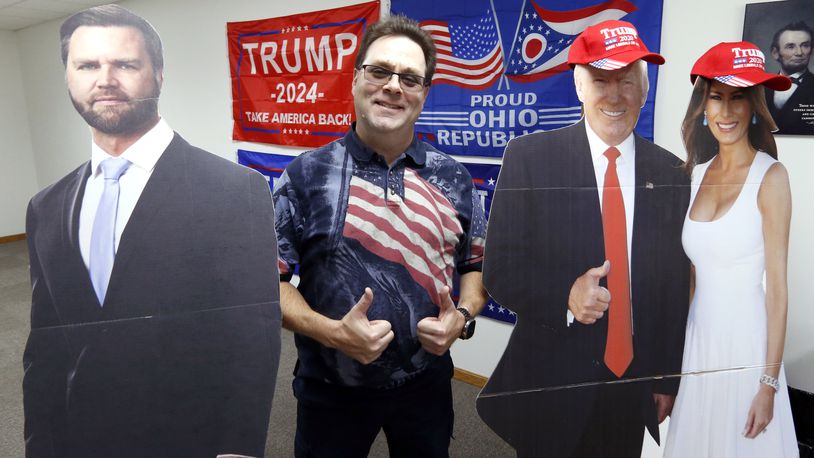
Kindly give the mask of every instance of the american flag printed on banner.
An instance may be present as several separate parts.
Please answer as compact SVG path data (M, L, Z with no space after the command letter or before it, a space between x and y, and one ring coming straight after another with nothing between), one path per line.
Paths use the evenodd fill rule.
M493 11L489 9L482 16L464 21L450 22L427 20L421 22L420 26L430 34L436 46L438 60L435 74L432 80L433 84L450 84L471 89L482 89L490 86L501 77L503 70L503 51Z
M568 70L567 59L571 43L587 26L611 19L619 19L627 14L636 10L636 6L626 0L610 0L597 5L568 11L555 11L544 9L532 0L527 0L522 10L517 26L516 36L512 43L510 54L506 57L507 63L506 75L511 79L517 81L533 81L548 77Z
M405 266L413 280L423 287L436 305L441 305L440 289L444 286L451 286L456 248L463 231L456 210L442 193L410 169L404 169L404 199L394 193L385 193L384 189L356 176L351 177L348 207L342 235L359 241L365 248L383 259ZM473 246L473 253L477 247L482 257L483 243L481 238L480 247ZM381 200L386 200L386 205L381 205Z
M458 27L472 31L474 25L483 25L487 30L478 29L485 42L482 56L491 53L494 60L502 58L502 65L494 64L494 72L485 72L482 77L487 87L480 87L460 74L454 74L459 79L438 79L448 70L441 70L430 91L416 125L418 138L426 141L445 153L455 155L501 157L508 142L521 135L561 128L577 122L582 115L571 72L567 64L567 56L574 39L588 26L609 19L622 19L635 25L642 40L652 52L660 52L663 0L390 0L392 14L402 14L423 24L433 35L442 52L457 53ZM653 65L648 68L650 91L636 126L636 132L648 139L653 139L653 117L658 78L658 66ZM469 62L477 56L456 55L456 59ZM491 41L492 26L496 32L497 41ZM502 50L502 56L498 57L497 46ZM499 66L503 73L498 75Z

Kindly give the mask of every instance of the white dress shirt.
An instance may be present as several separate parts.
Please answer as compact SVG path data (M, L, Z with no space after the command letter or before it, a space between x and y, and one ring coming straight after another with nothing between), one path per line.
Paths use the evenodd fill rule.
M788 90L782 91L774 91L773 100L774 104L777 109L782 109L789 99L799 86L794 81ZM800 71L788 76L798 78L803 75L804 71Z
M120 193L115 226L115 248L118 249L122 233L160 157L173 139L174 132L162 118L159 122L119 156L132 163L119 180ZM112 157L92 141L91 152L91 173L88 177L80 211L79 232L79 241L81 254L86 267L89 267L91 235L96 213L104 188L104 178L99 164L104 160Z
M635 139L632 133L618 145L614 145L621 154L616 160L617 174L621 188L626 220L627 249L628 259L628 271L630 271L635 192ZM610 145L605 144L599 136L592 129L586 119L585 125L596 179L600 210L603 204L602 199L605 175L609 161L604 154ZM575 317L569 309L566 316L569 327Z

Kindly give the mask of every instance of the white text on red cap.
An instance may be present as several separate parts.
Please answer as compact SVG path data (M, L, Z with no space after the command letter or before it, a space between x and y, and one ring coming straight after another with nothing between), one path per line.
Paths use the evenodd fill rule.
M765 61L765 56L763 52L758 49L750 48L741 48L735 47L730 50L735 54L735 58L746 57L759 57Z
M762 70L764 69L765 56L760 50L752 48L743 48L735 47L730 49L734 55L732 66L733 69L752 68L758 68Z
M615 28L611 28L601 29L600 31L603 35L605 39L615 37L619 35L629 35L638 36L637 32L635 28L627 27L617 27Z

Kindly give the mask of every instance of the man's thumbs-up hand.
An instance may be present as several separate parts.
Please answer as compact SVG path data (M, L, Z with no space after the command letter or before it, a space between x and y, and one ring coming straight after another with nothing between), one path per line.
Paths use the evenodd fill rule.
M385 320L368 320L367 315L370 306L373 300L373 291L366 287L364 293L360 299L341 320L341 324L333 342L336 349L356 360L364 364L368 364L378 359L393 339L394 334L391 328L391 323Z
M442 300L437 317L427 317L418 322L417 327L417 333L419 341L424 349L431 354L439 355L443 355L460 335L464 325L465 321L463 314L457 310L450 296L450 292L449 287L444 286L440 293Z
M574 316L577 321L584 324L592 324L603 317L605 312L608 308L611 297L609 291L605 288L599 285L599 281L609 274L611 268L610 261L606 260L601 266L592 268L587 271L574 282L570 291L568 302L568 308Z

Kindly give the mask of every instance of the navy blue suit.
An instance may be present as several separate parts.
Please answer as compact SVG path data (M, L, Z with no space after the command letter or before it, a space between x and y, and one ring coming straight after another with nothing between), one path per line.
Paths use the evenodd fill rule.
M29 204L27 226L33 295L30 334L24 354L24 398L26 451L27 457L213 457L221 452L263 456L279 356L280 313L272 201L266 181L259 174L189 145L177 134L159 160L123 232L103 307L99 304L80 253L78 237L79 213L91 164L85 164L36 195Z
M651 380L601 392L598 383L615 379L603 362L607 328L607 315L592 325L567 324L568 296L574 281L589 269L604 264L605 254L599 196L584 120L575 125L558 130L524 136L512 140L507 147L491 209L484 263L484 283L493 299L516 312L519 318L502 358L477 402L477 410L486 423L518 451L519 456L573 457L600 396L624 395L628 402L626 420L643 432L645 425L658 441L658 427L652 393L676 394L679 380ZM689 291L689 263L683 251L680 236L689 198L689 181L677 157L637 135L635 139L635 202L631 254L631 282L634 358L624 377L628 378L680 373ZM486 397L520 390L534 390L526 394Z

